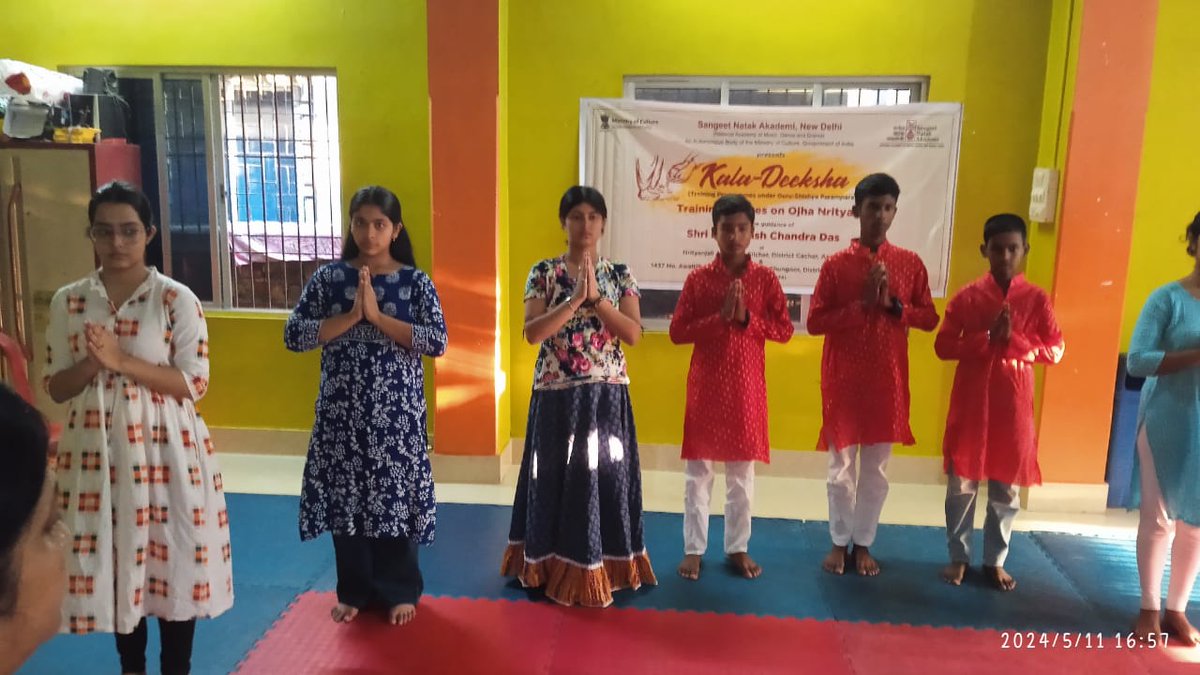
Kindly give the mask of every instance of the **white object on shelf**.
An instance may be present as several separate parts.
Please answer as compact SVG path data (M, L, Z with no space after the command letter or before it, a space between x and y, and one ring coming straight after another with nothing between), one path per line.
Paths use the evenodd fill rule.
M41 136L50 110L49 106L38 103L27 103L14 100L9 102L3 124L3 133L13 138L36 138Z
M83 92L83 83L82 79L30 64L9 59L0 59L0 97L8 98L12 102L40 103L48 105L59 105L70 94L77 94ZM7 85L5 81L12 75L23 75L28 80L31 91L27 94L23 94Z

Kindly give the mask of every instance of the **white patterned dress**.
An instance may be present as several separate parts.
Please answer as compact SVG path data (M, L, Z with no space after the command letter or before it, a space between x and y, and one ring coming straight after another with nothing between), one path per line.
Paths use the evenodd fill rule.
M114 307L97 272L60 289L53 297L48 331L48 378L87 358L85 323L102 324L115 334L123 352L153 364L178 368L184 375L193 398L182 399L160 394L124 376L102 369L91 383L69 402L68 420L58 447L58 494L66 522L73 534L72 555L68 556L69 592L63 607L63 631L131 633L145 615L173 621L218 616L233 605L230 535L221 477L209 433L194 404L207 390L209 372L208 334L200 302L188 288L151 268L147 278L121 307Z

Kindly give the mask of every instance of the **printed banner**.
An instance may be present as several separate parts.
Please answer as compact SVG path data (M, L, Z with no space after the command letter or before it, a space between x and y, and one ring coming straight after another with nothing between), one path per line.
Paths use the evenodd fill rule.
M603 192L610 208L603 255L628 263L643 289L678 292L689 271L712 260L717 250L711 235L711 207L718 195L744 193L756 207L755 239L750 251L755 259L774 268L789 296L811 294L824 258L849 245L860 229L852 213L854 185L869 173L885 172L895 177L902 189L896 216L888 236L892 243L918 252L927 267L934 297L946 295L962 106L947 103L855 108L795 108L697 105L624 100L584 99L581 103L581 180Z

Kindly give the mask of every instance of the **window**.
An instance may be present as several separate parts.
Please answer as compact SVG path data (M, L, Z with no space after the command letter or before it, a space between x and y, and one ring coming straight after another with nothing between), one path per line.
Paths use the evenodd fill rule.
M233 307L289 308L296 303L303 285L319 264L339 257L342 231L337 154L336 80L331 76L257 75L218 75L223 121L226 176L226 204Z
M916 103L924 101L929 78L921 77L872 78L740 78L632 76L625 78L625 97L641 100L731 105L842 106L851 107Z
M290 310L315 267L340 256L342 234L336 76L327 72L258 72L239 69L218 72L184 69L117 68L120 96L128 103L129 141L141 146L143 187L159 211L162 235L150 258L168 274L186 284L205 302L223 308Z
M710 104L724 106L750 105L761 106L841 106L852 107L916 103L924 101L928 85L927 77L846 78L752 78L627 76L624 83L625 98L665 102ZM641 307L644 325L650 330L665 330L680 295L678 291L642 289ZM788 303L793 323L803 332L807 303L806 296L788 294Z

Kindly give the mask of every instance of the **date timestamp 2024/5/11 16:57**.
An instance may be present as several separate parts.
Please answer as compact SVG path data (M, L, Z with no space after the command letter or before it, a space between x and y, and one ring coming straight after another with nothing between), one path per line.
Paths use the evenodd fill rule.
M1017 650L1056 649L1138 649L1164 647L1168 645L1169 635L1165 633L1152 633L1144 639L1140 639L1132 632L1126 633L1122 632L1110 633L1095 632L1089 633L1063 632L1003 631L1001 635L1001 649Z

